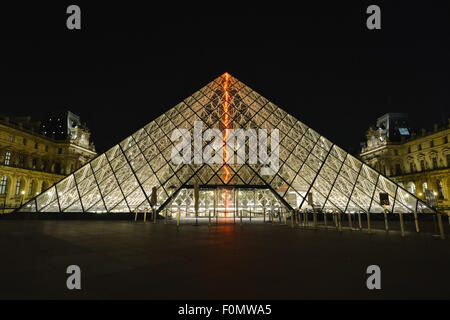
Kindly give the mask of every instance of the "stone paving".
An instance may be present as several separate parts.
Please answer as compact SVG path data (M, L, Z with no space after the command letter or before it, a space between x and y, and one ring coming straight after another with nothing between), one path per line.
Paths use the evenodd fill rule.
M207 225L203 219L201 226L193 226L190 220L178 228L173 224L102 220L98 221L68 220L0 220L0 299L372 299L432 299L450 298L450 239L442 240L430 234L408 232L403 239L398 231L376 231L372 234L355 230L338 231L334 228L317 230L268 223ZM66 288L66 267L73 264L80 266L82 274L82 290L72 292ZM366 267L373 264L381 267L381 290L367 290L366 285Z

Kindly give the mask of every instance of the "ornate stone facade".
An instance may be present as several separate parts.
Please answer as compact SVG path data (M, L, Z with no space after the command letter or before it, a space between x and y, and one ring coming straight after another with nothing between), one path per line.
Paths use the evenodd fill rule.
M443 126L434 125L433 131L428 131L424 128L416 135L413 131L409 137L402 137L400 141L390 141L389 137L381 135L383 129L371 127L367 132L366 137L367 141L361 151L360 158L365 162L375 169L391 178L395 181L403 186L418 197L425 200L425 189L429 189L433 190L439 210L445 212L450 213L450 194L449 190L450 182L450 146L448 142L450 131L450 118L448 124Z
M32 122L30 117L16 118L0 117L0 213L10 212L21 204L45 190L96 156L94 144L90 140L90 133L87 127L82 125L75 128L76 134L69 134L65 140L58 140L47 136L40 132L41 122Z

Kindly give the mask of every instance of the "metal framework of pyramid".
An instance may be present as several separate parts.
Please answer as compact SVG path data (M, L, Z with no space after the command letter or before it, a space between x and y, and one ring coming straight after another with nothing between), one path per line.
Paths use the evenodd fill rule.
M269 190L289 209L310 209L306 195L312 192L315 208L338 210L345 212L384 212L379 202L379 193L388 193L390 202L388 210L392 212L434 212L434 210L412 194L345 151L235 78L226 73L208 84L151 122L22 206L18 211L29 212L132 212L137 208L149 207L152 188L157 187L157 209L161 211L184 188L192 186L196 180L202 187L213 186L261 187ZM271 130L277 128L279 132L278 148L279 162L278 172L270 175L260 175L261 163L249 164L248 154L257 151L255 146L245 140L246 155L245 163L195 164L175 164L171 159L171 154L177 143L171 141L171 133L177 128L188 129L192 138L194 121L202 121L204 129L215 128L221 131L232 128Z

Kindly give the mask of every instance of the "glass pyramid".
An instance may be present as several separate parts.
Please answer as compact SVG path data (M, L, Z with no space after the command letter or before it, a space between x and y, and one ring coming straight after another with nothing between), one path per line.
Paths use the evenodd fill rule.
M312 192L314 205L321 210L340 210L344 212L384 212L379 202L379 192L389 194L390 205L386 208L392 212L435 212L429 206L401 187L345 151L232 76L225 73L113 147L22 206L18 211L29 212L132 212L137 208L150 207L152 187L157 189L157 210L161 210L175 199L179 193L197 182L203 187L265 188L289 209L306 209L311 207L308 203L307 194ZM262 175L262 168L268 161L255 161L252 157L260 152L252 139L244 139L244 143L227 144L224 136L223 147L225 151L221 161L212 163L178 162L172 160L173 153L182 151L177 141L172 141L171 137L175 129L187 129L189 139L194 140L195 121L202 122L202 134L208 129L218 129L221 133L231 129L265 129L269 132L278 128L278 143L272 143L270 155L278 155L278 166L270 174ZM236 155L236 161L229 161L228 155L231 151ZM202 140L202 149L212 144ZM190 160L196 156L198 152L195 147Z

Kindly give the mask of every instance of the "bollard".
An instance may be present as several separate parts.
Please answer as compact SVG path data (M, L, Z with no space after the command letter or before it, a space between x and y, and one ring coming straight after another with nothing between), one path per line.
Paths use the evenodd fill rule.
M250 207L249 213L250 219L249 217L250 224L252 220L251 213L251 209Z
M167 213L168 209L166 207L165 211L164 224L167 224Z
M146 222L146 220L147 208L144 208L144 222Z
M348 213L348 220L350 229L354 229L352 227L352 220L350 210Z
M339 231L342 231L342 220L341 213L342 212L338 211L338 217Z
M136 223L138 214L138 208L136 208L135 211L135 219L134 219Z
M384 209L384 213L385 227L386 231L389 231L388 219L385 205L383 205Z
M181 226L180 225L180 209L178 209L177 218L177 227Z
M313 224L314 228L317 228L317 214L315 206L313 204Z
M370 218L370 213L368 210L367 215L367 219L368 233L371 233L371 229Z
M359 230L362 230L362 226L361 213L359 209L358 211L358 218L359 226Z
M334 219L336 229L339 230L339 226L337 212L334 212L333 210L333 221Z
M401 236L403 237L405 236L404 229L403 217L401 212L399 212L400 225L401 229Z
M439 228L440 234L440 238L444 240L445 238L444 230L443 227L442 218L440 213L437 213L437 217Z
M308 225L308 212L306 211L302 214L304 214L304 226L307 227Z
M420 231L419 226L417 213L416 208L414 211L414 215L416 230L417 233Z
M264 206L263 210L264 220L262 221L266 222L266 211Z
M324 224L326 228L327 226L327 214L325 210L323 211L324 219Z
M242 225L242 210L240 210L240 225Z
M294 219L295 211L294 209L291 213L291 228L294 228Z
M157 220L156 221L157 212L155 208L152 209L153 213L153 223L156 224Z
M211 210L208 210L208 215L209 221L208 225L211 226Z

